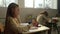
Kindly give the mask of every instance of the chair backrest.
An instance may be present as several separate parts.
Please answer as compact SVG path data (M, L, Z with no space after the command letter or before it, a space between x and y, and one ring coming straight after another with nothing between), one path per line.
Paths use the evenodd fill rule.
M0 31L3 32L4 32L4 26L0 21Z
M1 28L0 30L0 34L1 34Z

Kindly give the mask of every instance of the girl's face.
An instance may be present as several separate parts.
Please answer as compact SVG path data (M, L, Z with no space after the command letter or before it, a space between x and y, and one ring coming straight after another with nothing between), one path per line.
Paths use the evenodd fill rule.
M37 22L33 19L32 22L33 23Z
M33 26L38 26L38 25L37 21L33 19L32 22Z
M14 17L17 17L19 14L19 7L15 7L12 11L14 15Z

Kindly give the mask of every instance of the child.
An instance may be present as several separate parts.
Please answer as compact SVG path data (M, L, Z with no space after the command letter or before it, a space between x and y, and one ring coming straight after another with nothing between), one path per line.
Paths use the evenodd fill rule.
M9 4L9 5L7 9L6 19L5 24L4 34L22 34L22 32L28 31L24 29L26 28L25 26L25 28L21 26L20 25L21 22L19 21L18 16L20 15L19 12L19 5L15 4L16 3L13 3ZM21 20L21 19L20 18L20 20ZM27 27L28 29L28 26Z
M32 20L32 26L38 27L38 23L34 17Z

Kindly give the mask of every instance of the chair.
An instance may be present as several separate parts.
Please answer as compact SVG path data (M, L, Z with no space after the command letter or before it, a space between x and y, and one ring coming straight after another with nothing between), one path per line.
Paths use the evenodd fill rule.
M0 24L0 33L2 34L4 31L4 26L1 22Z
M59 34L59 32L57 24L58 20L56 19L52 19L51 24L50 22L51 26L51 31L53 29L58 31L56 32ZM53 27L54 28L52 28L52 27Z

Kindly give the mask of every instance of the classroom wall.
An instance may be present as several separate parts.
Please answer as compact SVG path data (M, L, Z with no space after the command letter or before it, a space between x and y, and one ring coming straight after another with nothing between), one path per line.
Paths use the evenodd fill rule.
M50 17L52 17L56 15L58 11L54 9L47 9L49 10L44 9L40 9L28 8L20 8L20 14L22 22L26 22L23 20L27 17L26 16L31 14L34 18L35 17L41 13L39 12L46 10L49 14ZM4 23L5 21L6 14L7 8L5 8L1 7L0 10L0 22Z

